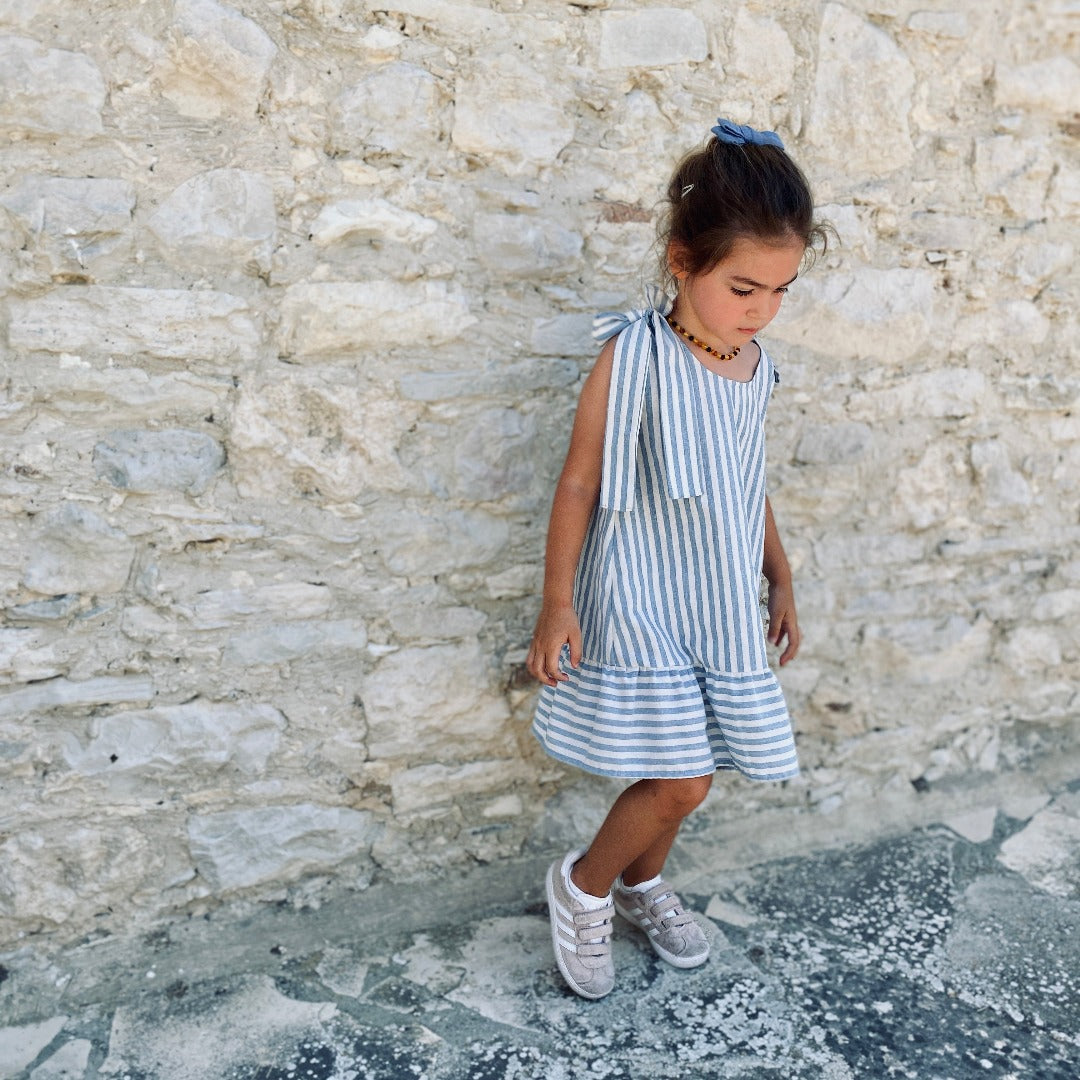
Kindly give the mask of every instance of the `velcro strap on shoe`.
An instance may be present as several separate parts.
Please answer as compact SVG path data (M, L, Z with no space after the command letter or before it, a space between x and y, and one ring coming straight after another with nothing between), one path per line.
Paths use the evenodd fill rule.
M693 921L693 917L685 911L679 898L670 885L665 882L661 882L642 896L642 903L647 909L651 918L656 925L665 929L679 927Z
M574 912L573 919L576 930L579 952L589 945L597 943L596 939L604 939L610 936L612 932L612 924L615 912L614 905L607 905L601 908Z

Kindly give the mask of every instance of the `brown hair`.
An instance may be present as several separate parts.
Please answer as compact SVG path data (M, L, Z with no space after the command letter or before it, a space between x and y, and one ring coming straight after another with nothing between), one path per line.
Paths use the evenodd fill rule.
M726 258L736 240L745 237L768 243L801 242L812 260L819 248L822 254L827 250L830 227L814 219L813 199L806 177L784 150L773 145L729 144L712 136L703 148L687 154L677 167L668 186L666 211L658 235L666 271L669 247L678 247L680 268L692 274L709 271Z

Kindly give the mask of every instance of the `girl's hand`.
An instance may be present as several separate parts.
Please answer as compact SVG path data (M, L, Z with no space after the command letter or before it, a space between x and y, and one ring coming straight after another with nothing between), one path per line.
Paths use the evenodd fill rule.
M564 644L570 644L570 664L576 668L581 661L581 632L577 617L572 607L568 605L551 608L545 604L540 613L526 662L527 668L531 675L545 685L556 686L558 681L565 681L570 677L559 669L560 655Z
M769 621L768 640L778 647L786 635L787 644L779 660L782 667L796 656L801 642L801 638L794 601L793 590L790 582L774 583L770 582L768 593L768 605Z

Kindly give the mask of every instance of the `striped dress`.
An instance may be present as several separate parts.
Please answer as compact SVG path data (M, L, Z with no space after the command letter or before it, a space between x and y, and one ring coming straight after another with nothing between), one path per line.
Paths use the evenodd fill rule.
M572 669L565 646L562 666L570 680L542 688L532 730L550 756L593 773L624 778L683 778L734 768L754 780L783 780L799 774L790 720L780 686L768 664L759 601L765 522L765 460L763 420L777 372L764 350L752 380L740 382L715 374L697 361L666 322L672 301L652 288L647 309L598 317L594 334L601 341L618 334L607 413L601 494L586 536L575 582L574 602L582 630L583 662Z

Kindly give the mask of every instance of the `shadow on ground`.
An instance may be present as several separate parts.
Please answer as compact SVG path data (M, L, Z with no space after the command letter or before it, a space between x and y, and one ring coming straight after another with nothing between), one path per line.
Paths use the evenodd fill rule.
M710 934L714 953L706 966L687 973L666 967L625 923L616 924L617 988L602 1002L582 1002L563 986L552 958L542 882L547 856L484 867L456 883L382 887L307 911L283 906L231 907L207 917L168 922L140 941L106 938L51 953L29 945L0 959L0 1075L18 1080L112 1077L133 1080L546 1080L728 1077L743 1080L1016 1079L1075 1080L1080 1073L1080 794L1079 782L989 802L972 793L974 808L865 842L764 861L741 870L712 864L713 837L707 820L686 836L672 875Z

